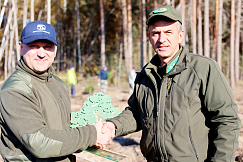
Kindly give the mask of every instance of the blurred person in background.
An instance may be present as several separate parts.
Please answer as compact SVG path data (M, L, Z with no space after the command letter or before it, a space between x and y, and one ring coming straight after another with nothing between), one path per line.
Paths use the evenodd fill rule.
M76 75L75 68L74 66L71 66L69 70L67 72L67 83L70 88L71 86L71 97L74 98L75 98L75 92L76 94L75 90L75 86L77 83L77 79Z
M137 68L135 67L133 67L129 72L128 82L129 82L130 89L129 90L129 94L132 94L133 92L134 87L134 83L136 76L136 72Z
M109 73L109 70L108 70L106 65L103 65L103 66L99 73L98 78L98 85L99 85L101 89L101 93L102 92L105 94L107 90L108 82L108 80L107 80L109 76L108 77Z

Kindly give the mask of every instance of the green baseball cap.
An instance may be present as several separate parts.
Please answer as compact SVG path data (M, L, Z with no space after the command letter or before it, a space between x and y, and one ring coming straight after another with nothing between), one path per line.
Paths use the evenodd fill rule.
M147 23L148 26L149 24L151 19L156 16L163 16L175 21L179 21L182 25L182 19L180 13L173 7L169 5L168 5L161 7L154 10L150 13L146 23Z

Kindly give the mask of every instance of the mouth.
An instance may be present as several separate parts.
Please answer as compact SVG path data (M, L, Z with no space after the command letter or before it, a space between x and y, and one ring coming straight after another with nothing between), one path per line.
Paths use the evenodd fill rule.
M165 46L167 45L162 45L164 46L158 46L156 47L161 50L165 50L170 47L168 46L170 45Z
M35 61L40 64L43 64L48 60L44 59L36 59Z

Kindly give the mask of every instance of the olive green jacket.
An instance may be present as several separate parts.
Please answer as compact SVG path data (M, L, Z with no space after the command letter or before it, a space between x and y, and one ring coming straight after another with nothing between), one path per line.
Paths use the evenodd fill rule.
M240 120L237 113L237 106L234 100L232 91L220 69L216 62L209 58L200 55L189 53L185 47L181 47L182 51L177 63L171 71L160 78L157 72L157 67L161 63L157 54L137 75L134 92L128 101L129 106L118 116L112 119L106 120L113 122L116 126L116 136L125 135L137 131L142 130L142 136L140 144L142 152L148 161L189 162L202 162L206 161L219 162L233 162L235 158L235 152L238 146L238 138L240 131Z
M16 70L6 81L2 86L0 92L0 123L1 129L0 152L5 161L71 161L71 154L78 150L82 150L95 144L97 139L96 128L93 126L88 126L72 129L70 128L71 106L68 89L64 82L54 75L54 68L50 67L47 72L40 74L34 72L26 66L21 58Z

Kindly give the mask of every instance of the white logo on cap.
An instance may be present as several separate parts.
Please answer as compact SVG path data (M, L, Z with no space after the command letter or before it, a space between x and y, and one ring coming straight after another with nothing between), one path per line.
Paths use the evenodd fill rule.
M37 31L33 31L33 33L38 32L44 32L49 34L51 33L46 31L46 26L42 24L38 24L37 27Z

